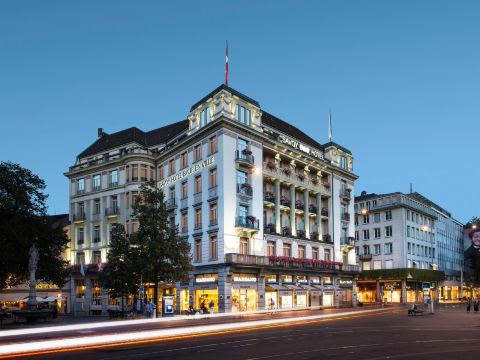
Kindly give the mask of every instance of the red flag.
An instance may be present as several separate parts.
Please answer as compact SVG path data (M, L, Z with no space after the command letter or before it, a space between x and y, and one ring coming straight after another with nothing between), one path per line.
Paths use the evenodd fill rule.
M225 85L229 86L228 85L228 39L226 42L226 56L225 73Z

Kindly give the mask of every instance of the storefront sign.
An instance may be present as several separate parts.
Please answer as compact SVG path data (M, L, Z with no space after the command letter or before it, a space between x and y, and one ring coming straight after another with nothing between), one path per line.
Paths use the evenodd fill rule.
M310 155L315 157L319 159L323 159L323 157L322 153L318 151L313 149L308 146L293 139L283 135L279 135L278 140L283 144L285 144L297 150L299 150Z
M215 278L211 277L206 277L202 278L196 278L196 283L204 283L215 282L216 280Z
M332 284L332 280L330 276L326 276L324 277L323 278L323 283L326 284Z
M353 285L353 280L351 279L339 279L339 287L346 288L351 288Z
M198 172L205 168L210 166L215 163L215 157L213 156L201 162L179 172L159 182L158 188L161 189L174 183L184 178L185 177Z
M238 276L234 276L233 279L234 282L257 282L257 278L255 277L250 277Z
M311 279L311 283L314 284L320 284L320 279L317 277L312 277Z

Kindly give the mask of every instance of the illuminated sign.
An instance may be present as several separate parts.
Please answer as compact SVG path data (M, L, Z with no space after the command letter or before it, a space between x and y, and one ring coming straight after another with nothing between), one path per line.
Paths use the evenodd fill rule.
M158 188L161 189L174 183L190 175L198 172L205 168L210 166L214 164L215 160L214 156L213 156L201 162L179 172L159 182Z
M248 277L234 276L233 279L234 282L256 282L257 280L257 278L255 277Z
M317 277L312 277L311 279L311 283L316 284L320 284L320 279Z
M304 144L290 138L283 135L279 135L278 140L283 144L285 144L297 150L299 150L303 152L315 157L319 159L323 159L323 154L319 151L315 150Z
M207 283L216 282L217 280L217 278L213 277L198 277L195 279L196 283Z
M352 287L353 285L353 280L351 279L339 279L339 286L342 287Z

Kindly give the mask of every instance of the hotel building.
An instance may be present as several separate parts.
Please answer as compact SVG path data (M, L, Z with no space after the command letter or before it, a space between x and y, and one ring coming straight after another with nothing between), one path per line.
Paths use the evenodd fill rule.
M354 303L355 278L359 273L354 250L353 196L354 182L357 178L353 171L353 157L349 150L333 142L321 144L295 127L263 110L258 102L225 85L221 85L192 106L186 120L146 132L134 127L111 134L99 129L97 140L81 153L65 175L70 179L70 214L72 225L72 259L74 272L70 283L72 296L71 310L76 313L105 314L108 309L117 306L117 300L109 298L98 282L97 274L106 258L111 226L115 223L124 224L129 234L138 228L131 209L142 183L153 179L164 192L171 221L191 244L191 255L194 268L187 283L164 284L159 294L175 294L177 312L186 311L191 304L198 309L201 303L213 301L218 312L258 310L271 307L284 308L315 306L333 306ZM148 296L153 297L153 289L147 287Z
M460 280L463 258L462 225L443 209L418 193L403 194L399 192L386 194L369 194L362 192L361 196L355 197L355 225L356 253L361 264L362 274L357 284L358 298L363 302L385 301L390 302L419 302L428 294L432 299L445 300L456 300L460 293Z

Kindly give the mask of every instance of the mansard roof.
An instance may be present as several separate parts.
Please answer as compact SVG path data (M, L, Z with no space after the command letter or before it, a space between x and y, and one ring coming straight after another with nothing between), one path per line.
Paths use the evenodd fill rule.
M133 127L110 134L103 133L96 141L81 153L79 155L80 158L92 155L130 143L134 142L146 147L154 146L160 144L166 143L166 142L180 133L188 129L188 120L184 120L159 128L146 132L145 132L135 127Z
M225 90L249 103L250 103L260 108L260 104L255 100L226 85L224 84L223 84L219 86L214 90L200 100L195 103L191 108L190 111L193 111L197 106L206 101L222 90Z

